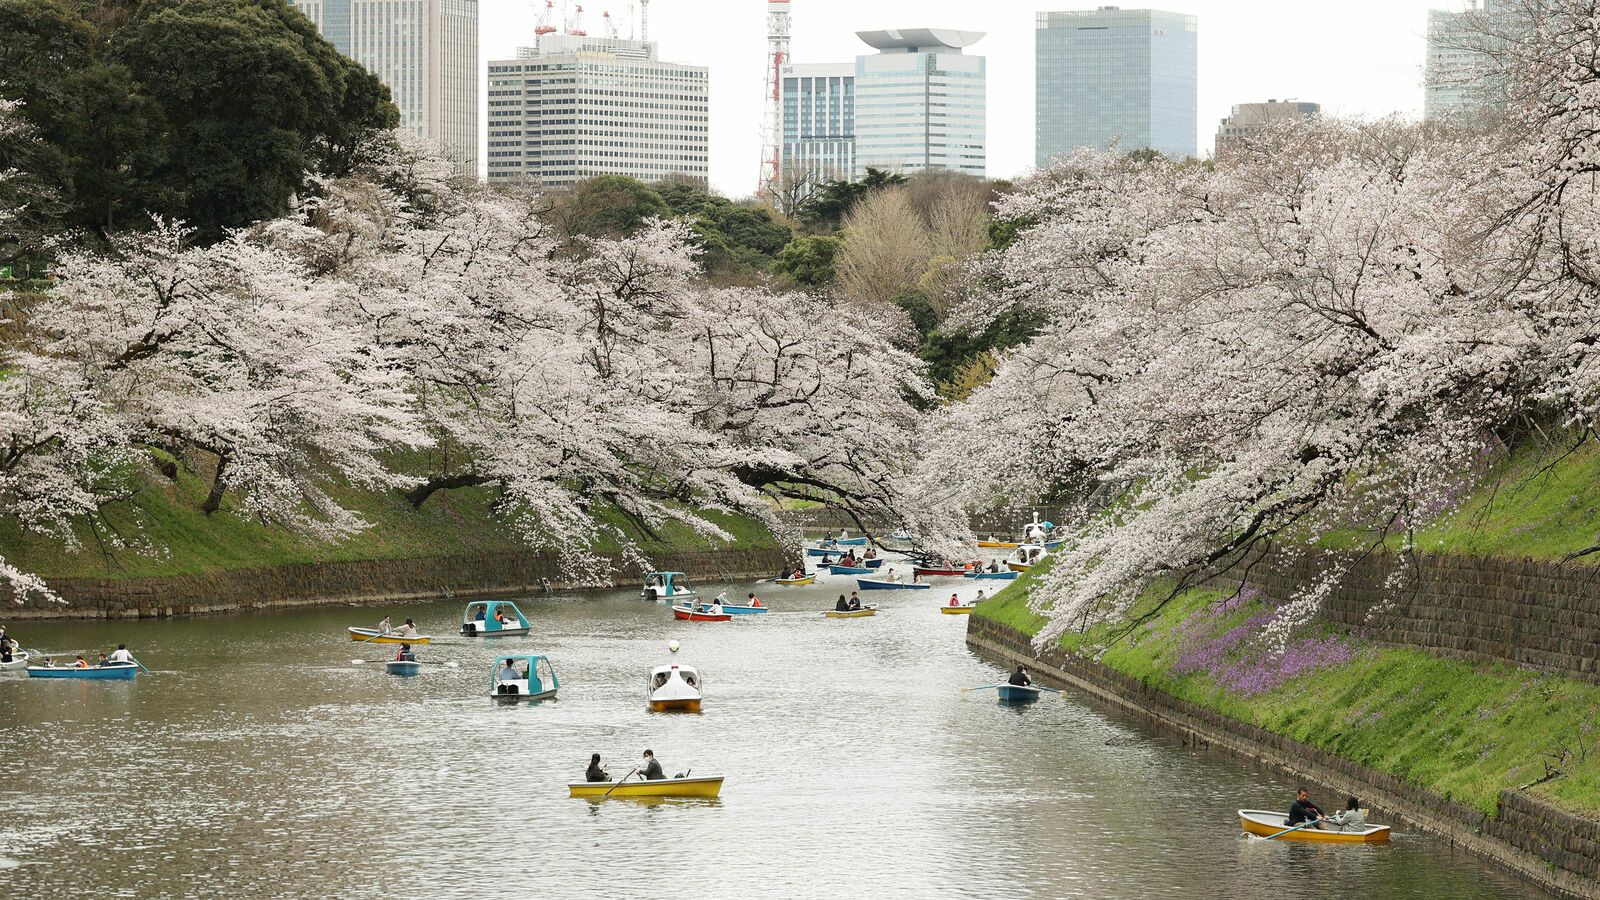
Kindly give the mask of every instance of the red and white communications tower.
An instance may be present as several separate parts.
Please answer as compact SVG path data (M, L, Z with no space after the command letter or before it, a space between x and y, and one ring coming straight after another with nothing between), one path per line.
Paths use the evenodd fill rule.
M781 166L781 144L782 136L781 101L782 69L790 61L790 0L766 0L767 8L768 54L766 75L765 98L766 107L762 133L762 154L758 194L779 181Z

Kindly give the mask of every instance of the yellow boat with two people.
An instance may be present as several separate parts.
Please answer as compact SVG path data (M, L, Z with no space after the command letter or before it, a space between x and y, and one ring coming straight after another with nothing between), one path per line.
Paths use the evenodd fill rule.
M796 586L811 585L815 583L815 574L795 578L775 578L774 583L779 585Z
M1323 819L1320 824L1303 824L1297 827L1287 825L1287 816L1282 812L1259 810L1238 810L1240 825L1246 833L1259 838L1292 841L1330 843L1387 843L1390 839L1390 826L1366 824L1365 810L1361 810L1360 824L1341 825L1332 818Z
M615 782L589 782L569 783L569 796L593 799L644 798L717 798L725 777L719 775L641 780Z
M368 642L376 644L400 644L425 645L431 643L432 637L419 634L412 620L408 619L400 626L394 628L386 617L377 628L351 627L347 628L348 639L358 642Z

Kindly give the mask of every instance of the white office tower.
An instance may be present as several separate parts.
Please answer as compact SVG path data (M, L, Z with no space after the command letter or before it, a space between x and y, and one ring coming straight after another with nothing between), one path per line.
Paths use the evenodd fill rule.
M768 189L779 181L782 167L781 136L782 74L790 59L790 0L767 0L768 44L768 57L765 69L763 135L758 184L758 192Z
M487 174L491 183L525 182L561 188L592 176L618 174L649 182L677 174L707 185L709 173L708 68L660 61L654 42L570 34L541 34L537 48L523 48L516 59L489 62Z
M836 180L851 181L855 172L855 64L786 65L782 71L782 134L780 171L786 173L808 172L813 183Z
M1429 10L1427 24L1427 46L1424 70L1424 119L1433 119L1449 115L1470 115L1496 103L1496 85L1489 73L1492 62L1478 49L1485 45L1484 29L1496 27L1496 2L1488 0L1480 7L1472 1L1464 11Z
M343 53L375 74L388 88L401 116L401 127L438 146L470 171L476 171L478 156L478 0L418 0L404 3L375 0L295 0L295 4L318 28L323 37Z
M859 38L880 52L857 57L855 81L855 132L856 178L862 177L868 167L903 173L945 169L981 177L986 175L986 66L984 57L961 52L985 36L980 32L927 28L857 32Z

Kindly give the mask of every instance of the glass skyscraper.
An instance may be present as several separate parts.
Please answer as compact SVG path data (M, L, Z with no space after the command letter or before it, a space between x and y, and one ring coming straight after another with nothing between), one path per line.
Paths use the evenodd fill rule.
M983 33L936 29L899 30L858 32L858 37L880 52L857 57L855 68L855 177L860 178L868 167L904 173L943 169L984 177L986 173L986 67L984 57L964 54L961 50L983 38Z
M1469 115L1499 102L1503 95L1492 73L1492 61L1477 49L1487 42L1481 31L1486 24L1492 26L1500 11L1492 0L1487 0L1481 5L1472 1L1466 10L1457 12L1436 9L1428 11L1424 88L1424 119L1433 119L1449 115Z
M827 65L786 65L781 71L781 171L809 171L820 181L853 179L855 167L855 65L846 63Z
M1104 148L1115 140L1121 150L1152 149L1175 159L1197 154L1197 17L1158 10L1125 10L1107 5L1091 11L1038 12L1036 28L1036 164L1042 168L1054 157L1081 147Z

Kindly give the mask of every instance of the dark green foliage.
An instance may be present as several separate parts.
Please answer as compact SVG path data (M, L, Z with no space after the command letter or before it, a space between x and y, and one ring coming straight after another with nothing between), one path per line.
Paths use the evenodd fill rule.
M912 323L925 340L937 327L939 320L938 313L924 293L915 289L908 289L894 296L893 302L906 312Z
M819 287L832 282L835 272L834 266L836 256L844 242L844 237L835 235L811 235L797 237L780 251L773 265L774 271L783 274L798 285L810 288Z
M320 38L313 24L282 0L149 0L78 7L56 0L0 0L0 93L24 101L23 116L35 126L43 146L27 171L48 185L63 205L60 225L99 231L141 226L156 215L188 221L205 240L220 237L222 230L283 213L291 196L304 187L307 173L345 174L357 146L369 133L394 127L399 118L381 82Z
M567 237L623 238L637 232L647 219L670 217L671 210L655 190L630 177L618 175L606 175L587 179L578 183L555 199L552 213Z
M908 180L906 176L869 167L861 180L853 182L839 181L825 182L799 206L799 216L805 224L814 229L829 230L838 228L856 202L873 192L888 186L905 184Z
M1036 333L1039 324L1038 320L1021 309L1013 308L995 319L981 332L959 329L949 331L939 330L928 333L919 356L929 364L929 377L936 385L951 382L962 367L984 352L1009 348L1022 344Z

